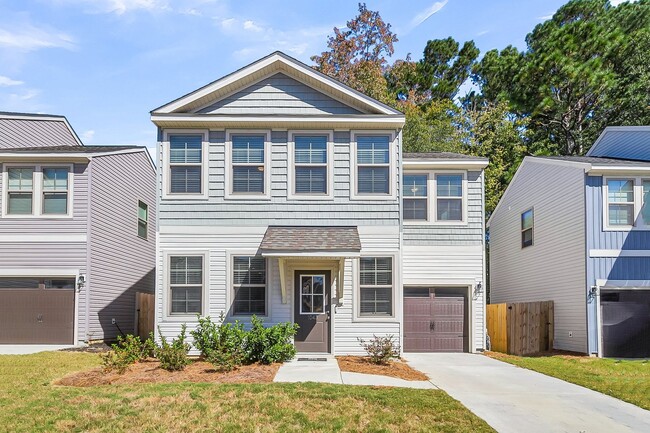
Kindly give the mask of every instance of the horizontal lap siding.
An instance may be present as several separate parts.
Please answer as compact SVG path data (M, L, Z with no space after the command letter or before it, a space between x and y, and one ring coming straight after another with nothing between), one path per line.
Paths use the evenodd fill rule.
M5 148L34 147L45 147L69 145L73 146L80 145L62 120L41 120L19 119L0 119L0 149Z
M134 333L135 307L135 293L139 291L153 294L156 238L156 209L155 176L147 155L141 152L93 158L92 167L92 198L90 246L91 250L89 284L91 296L89 337L93 339L114 339L119 333L118 327L112 324L111 320L115 318L118 326L124 333ZM139 199L148 205L149 217L147 241L137 236L138 206Z
M586 283L585 214L584 169L570 166L543 163L527 158L501 201L499 208L493 215L490 226L490 247L491 303L516 302L554 301L555 321L555 348L587 353ZM534 246L521 249L521 213L534 206Z

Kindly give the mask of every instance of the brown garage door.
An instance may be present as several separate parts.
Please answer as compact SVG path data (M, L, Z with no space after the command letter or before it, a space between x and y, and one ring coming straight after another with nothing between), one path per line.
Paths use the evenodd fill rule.
M461 289L405 288L404 299L404 352L460 352L467 351L466 325L465 318L465 298Z
M74 336L74 278L66 279L1 278L0 279L0 344L72 344Z

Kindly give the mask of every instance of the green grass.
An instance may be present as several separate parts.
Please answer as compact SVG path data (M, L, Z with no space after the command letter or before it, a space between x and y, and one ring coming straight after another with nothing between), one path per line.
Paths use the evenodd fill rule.
M605 359L589 357L559 355L532 357L522 357L492 352L488 356L522 367L564 380L614 397L646 409L650 411L650 362L646 360L625 360Z
M443 391L314 384L278 384L228 385L187 383L107 386L88 388L63 387L52 385L53 380L72 372L97 366L100 362L97 355L84 353L53 352L22 356L0 356L0 430L15 432L188 432L356 432L482 432L493 431L488 425Z

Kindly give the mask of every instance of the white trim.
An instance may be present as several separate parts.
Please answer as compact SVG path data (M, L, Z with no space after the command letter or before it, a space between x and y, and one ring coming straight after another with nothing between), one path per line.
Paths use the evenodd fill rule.
M398 252L387 252L373 251L371 252L364 252L363 256L352 260L352 323L399 323L401 327L403 324L402 312L398 313L397 301L403 299L401 287L396 284L401 281L398 276L401 263L397 261L400 257ZM392 316L361 316L360 311L360 258L364 257L381 258L390 257L392 261ZM400 333L403 334L403 328Z
M80 273L80 269L68 268L45 268L23 267L18 267L14 268L10 268L0 269L0 277L23 277L27 276L42 277L77 277Z
M225 251L226 257L226 264L225 268L226 274L226 294L225 299L226 305L226 309L225 313L227 318L243 321L250 321L252 315L239 315L231 314L234 302L233 263L233 257L239 256L253 257L257 255L257 250L249 248L247 249L229 249ZM265 314L261 315L257 314L256 316L264 319L272 323L273 314L270 294L272 290L271 285L271 280L270 276L271 268L269 259L265 257L265 270L266 274L265 291Z
M288 132L287 173L287 198L290 200L303 201L317 201L332 200L334 197L334 147L333 130L292 130ZM296 167L295 156L295 136L327 136L326 150L327 164L326 163L327 183L327 194L321 195L295 193L295 171Z
M74 164L50 163L45 162L21 163L2 163L2 218L11 219L69 219L73 218L74 212L74 181L75 177L74 168ZM32 214L9 214L8 211L8 174L7 169L12 167L21 168L33 168L32 189ZM43 168L68 168L67 191L67 213L63 214L47 214L43 213Z
M87 234L83 233L71 234L62 233L56 234L43 234L28 233L24 234L1 234L0 243L18 242L23 243L61 243L66 242L82 243L87 241Z
M592 165L590 170L586 171L591 175L607 175L614 176L619 173L623 176L635 176L635 173L646 173L650 172L650 166L610 166L606 165L602 166L596 165Z
M609 290L618 288L625 290L635 289L644 290L650 290L650 280L614 280L596 279L596 285L601 289Z
M170 262L170 257L175 256L203 256L203 267L202 271L203 275L203 288L200 314L203 316L209 315L209 302L210 304L209 289L210 255L208 250L171 249L169 250L163 250L162 279L162 315L161 322L178 323L194 322L196 319L196 313L188 314L171 314L171 292L169 284L169 274L171 269Z
M270 200L272 187L271 184L272 154L271 129L226 129L225 146L225 184L224 197L225 199L257 201L262 200ZM261 194L245 194L232 192L233 169L232 156L232 137L239 135L262 135L264 138L264 192Z
M350 200L377 201L392 201L397 199L397 188L399 183L397 179L398 170L397 161L399 154L397 150L397 137L394 130L352 130L350 133L350 185ZM389 161L388 165L389 169L389 194L359 194L357 191L357 172L358 168L357 159L357 136L388 136L389 140Z
M431 159L427 160L423 159L413 160L405 160L402 163L404 170L409 170L413 169L418 170L452 169L482 169L488 166L489 162L485 161L471 160L438 159Z
M49 159L82 160L86 161L94 157L117 155L143 152L147 149L137 148L129 149L116 151L94 152L68 152L64 153L58 152L0 152L0 157L4 160L9 160L24 161L36 159ZM110 146L105 147L110 148Z
M603 231L646 231L650 230L650 225L643 224L642 210L643 208L643 181L650 181L650 176L603 176L602 181L602 188L603 218L602 222L603 226ZM608 190L608 180L621 180L625 181L630 180L633 182L633 202L622 202L619 204L633 204L633 208L634 220L633 225L615 225L613 226L609 224L609 211Z
M162 146L162 180L163 184L162 189L162 198L173 200L208 200L208 189L209 185L208 178L209 148L209 131L206 129L165 129L163 133L163 142L159 144ZM202 135L201 178L201 193L170 193L171 186L170 153L170 135Z
M589 249L589 257L617 258L618 257L650 257L650 249L644 250L632 250L600 249Z
M312 258L335 259L360 257L361 253L357 251L345 251L323 252L295 252L295 250L287 250L289 251L271 252L261 252L262 256L267 257L277 257L289 259L294 258L303 258L307 257Z
M299 315L323 315L327 314L327 309L332 307L331 301L333 298L330 293L329 305L327 301L326 291L327 279L325 274L307 274L299 273L299 281L302 282L302 277L312 277L312 291L311 296L318 295L323 297L323 312L303 312L303 305L301 301L303 294L301 285L299 289L300 296L295 298L298 303L299 301ZM313 278L318 276L323 278L323 295L313 293ZM331 288L332 284L332 277L330 272L330 292L332 292Z
M190 236L194 235L198 236L209 235L232 235L235 233L245 233L249 235L257 235L264 236L268 226L241 226L237 225L227 226L198 226L186 225L182 226L178 225L159 225L158 230L159 234L163 236L172 236L185 235Z
M176 127L183 126L194 127L198 124L214 125L220 123L226 123L230 125L248 125L252 124L269 127L279 127L279 125L312 124L332 125L334 127L341 127L348 125L370 124L388 128L399 128L403 127L405 120L403 115L336 115L295 116L283 115L270 117L262 115L251 116L237 115L206 115L158 114L151 117L152 122L158 126L165 127L172 125Z

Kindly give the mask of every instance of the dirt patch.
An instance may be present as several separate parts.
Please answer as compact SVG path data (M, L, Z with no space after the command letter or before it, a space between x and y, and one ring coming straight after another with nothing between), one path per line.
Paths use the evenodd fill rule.
M159 361L148 361L137 363L129 367L127 371L123 374L112 372L105 373L101 368L74 373L54 382L55 385L86 387L115 384L156 383L198 382L219 383L265 383L272 382L280 364L265 365L255 364L243 366L232 372L217 372L210 363L199 361L194 362L187 366L185 370L176 372L170 372L160 368Z
M372 363L367 357L353 356L339 356L337 359L341 371L380 375L398 378L410 381L425 381L429 378L423 373L414 369L404 362L400 361L392 361L386 365Z

